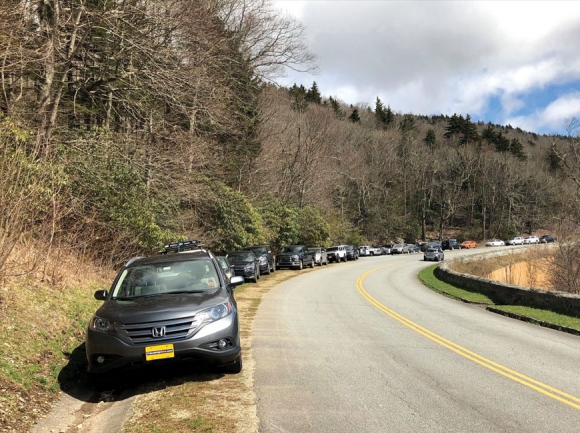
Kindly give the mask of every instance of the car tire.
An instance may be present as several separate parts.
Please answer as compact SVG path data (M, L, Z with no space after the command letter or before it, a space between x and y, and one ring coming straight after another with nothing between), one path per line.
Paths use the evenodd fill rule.
M257 277L258 281L259 280L261 275L260 274L259 266L256 271Z
M251 280L253 283L257 283L258 282L258 278L257 273L254 273L253 278L252 276Z
M270 275L271 271L269 265L268 265L267 269L264 274L265 275Z
M237 374L241 372L243 367L242 358L241 353L236 359L233 364L228 365L222 368L224 369L222 370L229 374Z
M310 268L314 268L314 265L315 263L313 258L310 263Z
M275 263L272 264L271 273L275 272L276 268Z
M298 269L301 270L303 269L303 262L301 261L300 260Z

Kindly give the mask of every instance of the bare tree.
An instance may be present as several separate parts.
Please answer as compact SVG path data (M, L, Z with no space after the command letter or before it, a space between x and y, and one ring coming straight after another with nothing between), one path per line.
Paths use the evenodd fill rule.
M286 68L302 72L316 72L315 55L311 53L304 41L305 28L301 23L288 15L284 15L274 8L270 0L209 0L208 3L219 9L220 16L224 19L229 29L240 43L243 50L245 59L255 68L257 75L262 78L271 79L283 75Z

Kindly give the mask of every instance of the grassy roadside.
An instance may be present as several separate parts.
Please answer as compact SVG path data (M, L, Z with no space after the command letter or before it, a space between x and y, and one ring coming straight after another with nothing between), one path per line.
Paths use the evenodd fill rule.
M82 285L74 282L56 286L39 283L32 280L22 281L18 284L5 284L0 289L0 320L3 330L0 348L0 431L17 432L28 432L35 419L47 413L57 398L63 376L63 368L70 363L74 351L84 340L84 335L88 320L99 304L91 295L96 289L103 288L97 275L90 275L91 281Z
M466 302L487 305L489 310L495 312L555 329L567 329L580 331L580 318L563 315L548 310L544 310L527 307L511 305L494 305L492 301L486 296L478 293L470 292L444 282L440 280L434 275L434 271L437 265L432 265L422 270L418 276L419 280L426 286L431 289L448 297Z

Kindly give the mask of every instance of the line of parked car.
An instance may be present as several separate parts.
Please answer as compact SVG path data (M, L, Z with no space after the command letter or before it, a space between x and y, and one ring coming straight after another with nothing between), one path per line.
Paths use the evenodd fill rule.
M359 249L352 245L339 245L326 248L320 247L309 248L304 245L289 245L281 247L278 253L274 256L271 249L268 245L261 245L248 247L238 250L229 252L224 256L216 256L227 278L235 276L241 276L246 280L256 283L262 275L268 275L280 269L294 269L301 270L306 267L323 266L333 262L338 263L359 259Z
M228 252L225 256L218 256L217 258L228 279L234 276L241 276L247 281L257 282L262 275L268 275L279 269L296 269L300 270L306 267L323 266L333 262L338 263L357 259L361 257L402 254L425 253L425 260L444 260L443 250L468 249L477 248L477 242L473 240L466 240L460 243L457 239L447 239L442 241L435 241L412 244L404 243L393 243L380 246L371 246L337 245L326 248L321 247L309 248L304 245L291 245L283 246L275 256L268 245L262 245L247 247L240 250ZM556 238L550 235L545 235L540 238L536 236L516 237L505 242L500 239L494 239L485 243L486 247L548 243L556 241Z
M510 245L524 245L546 243L552 243L557 240L554 236L550 235L545 235L541 237L533 236L525 236L527 237L518 236L504 242L503 240L499 239L494 239L485 243L486 247L492 247Z

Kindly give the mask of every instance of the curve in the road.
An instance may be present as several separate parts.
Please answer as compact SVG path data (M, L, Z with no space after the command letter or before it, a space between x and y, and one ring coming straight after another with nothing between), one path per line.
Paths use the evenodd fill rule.
M574 396L524 375L486 358L436 334L404 317L381 303L370 295L365 289L363 283L364 279L369 275L379 270L393 266L399 263L394 263L387 265L378 267L370 270L360 275L356 281L356 287L359 293L371 304L379 310L386 314L400 323L438 344L454 352L463 357L518 383L576 409L580 411L580 398Z

